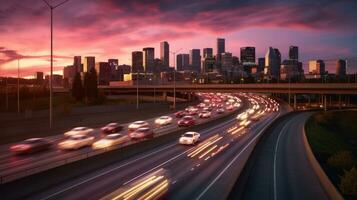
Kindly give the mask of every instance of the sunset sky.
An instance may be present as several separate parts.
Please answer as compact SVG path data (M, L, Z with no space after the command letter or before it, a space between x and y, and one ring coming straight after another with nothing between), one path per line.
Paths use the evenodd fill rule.
M226 51L231 52L239 57L240 46L256 46L257 57L264 56L269 46L278 47L282 55L283 59L287 58L289 45L295 45L300 47L300 57L306 70L308 59L328 59L328 70L334 73L334 61L339 58L348 58L348 72L357 72L357 0L295 0L291 1L277 0L273 1L261 0L249 0L244 1L236 0L206 0L202 1L188 0L164 0L160 1L138 0L70 0L54 11L54 35L55 73L62 73L62 67L73 63L73 56L77 55L86 56L95 56L97 61L105 61L109 58L118 58L120 64L131 64L130 57L131 51L140 50L144 47L155 47L155 57L159 57L159 43L164 40L168 41L172 51L182 48L181 53L188 53L189 49L211 47L216 51L215 41L217 37L226 38ZM36 71L49 72L50 36L50 12L43 0L0 0L0 76L14 76L17 72L17 58L21 58L21 76L28 77ZM54 5L64 0L48 0ZM173 65L172 57L169 64Z

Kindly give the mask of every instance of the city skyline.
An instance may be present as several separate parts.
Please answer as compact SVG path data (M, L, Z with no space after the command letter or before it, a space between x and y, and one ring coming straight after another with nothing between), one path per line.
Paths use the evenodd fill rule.
M55 74L62 70L64 66L73 64L73 56L96 56L96 62L105 61L110 58L119 59L119 64L132 64L129 60L132 51L141 50L145 47L155 47L155 57L159 57L160 42L167 41L170 45L170 50L174 51L183 48L179 53L186 54L192 49L200 49L202 57L202 48L213 48L214 55L216 51L216 38L224 38L226 42L226 51L240 57L240 47L252 46L256 48L256 58L264 57L269 45L279 49L282 55L282 60L288 58L289 46L293 45L299 47L299 59L303 61L305 72L308 66L308 61L317 59L332 60L332 69L326 61L326 69L331 72L335 71L336 62L339 58L348 59L348 72L357 72L356 40L357 35L353 20L357 15L351 11L357 6L356 2L342 2L322 1L307 3L305 7L293 2L285 3L276 0L277 7L260 1L252 3L233 3L208 1L203 3L191 2L167 2L145 4L140 1L134 1L124 4L119 1L104 1L100 3L92 1L71 1L54 13L55 30L54 34ZM35 71L42 71L46 73L49 69L49 13L42 1L29 2L11 1L2 1L0 12L4 18L0 23L2 32L0 39L0 75L17 76L17 63L16 58L20 57L21 75L25 77L33 75ZM237 11L248 14L251 10L257 13L245 16L241 15ZM298 12L309 7L305 15ZM257 15L268 14L265 20ZM76 11L81 6L86 7L83 11ZM173 66L173 59L170 53L170 65ZM29 18L33 19L33 24L27 22ZM276 15L268 10L275 10ZM103 13L102 10L113 11ZM190 9L183 9L189 5ZM106 22L111 21L110 26Z

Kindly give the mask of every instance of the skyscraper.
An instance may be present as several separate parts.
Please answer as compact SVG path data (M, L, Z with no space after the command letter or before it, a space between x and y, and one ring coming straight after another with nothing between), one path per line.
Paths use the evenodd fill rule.
M265 58L258 58L258 63L257 72L263 72L265 67Z
M221 65L221 57L223 52L224 54L225 50L225 39L223 38L217 38L217 47L216 52L217 50L216 55L216 63L217 65Z
M222 64L221 62L222 67L222 71L231 71L233 64L233 60L232 53L226 52L224 53L222 53Z
M162 61L164 67L169 67L169 45L167 41L164 41L160 43L160 58Z
M264 74L268 76L269 77L277 79L280 77L280 69L281 59L281 55L278 49L275 49L271 47L269 47L265 57L265 65Z
M132 52L132 73L143 72L143 52L141 51L136 51Z
M296 46L290 46L289 49L289 59L291 60L295 60L297 61L299 56L297 55L299 54L298 51L298 47Z
M337 76L342 77L346 75L347 67L347 61L345 60L339 59L338 61L337 59L336 74Z
M255 47L242 47L240 50L241 61L243 65L255 64Z
M189 54L178 54L176 60L176 66L178 71L180 71L187 70L189 66Z
M155 57L154 52L154 48L152 47L148 47L143 49L144 55L144 71L146 72L153 73L154 71L154 61Z
M201 68L201 60L200 49L194 49L190 50L189 64L191 65L191 70L193 71L200 72Z
M84 58L83 68L83 72L88 72L92 69L95 68L95 57L89 56Z
M323 60L310 60L309 63L309 74L316 75L324 75L325 73L325 64Z
M95 64L97 65L95 66L97 74L98 74L98 84L101 85L109 85L109 83L111 79L111 69L108 63L109 62L100 62Z
M73 65L76 71L77 72L81 72L83 71L82 66L81 60L81 56L74 56L74 60Z
M117 59L108 59L108 63L110 70L110 79L111 81L120 80L120 76L118 67L119 65L119 60Z
M204 48L203 51L203 58L212 58L213 56L213 49L211 48Z

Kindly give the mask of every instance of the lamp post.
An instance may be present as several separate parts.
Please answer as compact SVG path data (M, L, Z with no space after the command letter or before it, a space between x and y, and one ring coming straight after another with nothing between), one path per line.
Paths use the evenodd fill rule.
M65 0L58 4L54 5L54 6L50 4L47 0L43 0L49 8L50 10L50 23L51 37L50 35L51 41L51 60L50 75L49 79L50 91L50 103L49 107L50 113L50 127L51 129L53 124L52 122L53 118L52 111L53 103L52 105L53 85L52 81L53 83L52 77L53 79L53 10L58 7L69 1L70 0Z
M170 50L170 53L172 53L174 58L174 96L173 105L173 109L176 109L176 66L177 68L176 63L176 53L177 53L183 49L181 47L180 49L175 51L176 52L171 52Z
M19 114L20 112L20 82L19 84L20 78L20 61L18 58L18 73L17 88L17 110Z

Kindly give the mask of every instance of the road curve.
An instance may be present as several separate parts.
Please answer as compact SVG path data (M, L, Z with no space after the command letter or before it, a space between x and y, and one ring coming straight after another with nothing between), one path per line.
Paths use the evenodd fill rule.
M317 176L313 170L305 152L302 135L305 122L311 116L311 112L291 114L282 119L267 130L264 136L257 146L230 194L229 199L246 199L253 200L258 199L285 200L285 199L296 200L305 199L303 200L330 199L320 183Z

